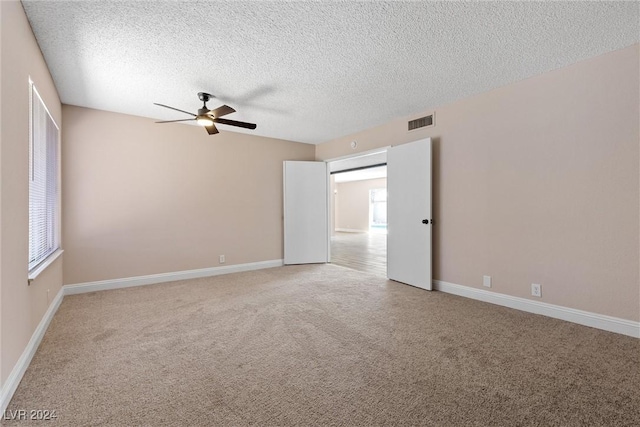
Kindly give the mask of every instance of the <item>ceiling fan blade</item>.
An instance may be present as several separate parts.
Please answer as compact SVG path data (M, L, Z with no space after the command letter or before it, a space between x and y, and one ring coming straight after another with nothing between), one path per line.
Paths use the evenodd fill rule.
M195 117L197 115L183 110L182 110L172 107L163 104L155 103L153 104L155 105L167 108L184 113Z
M213 121L217 123L228 125L245 128L250 129L256 129L256 124L238 121L220 118L214 118Z
M216 118L235 112L236 110L229 106L225 105L222 106L217 108L213 110L210 110L207 114L211 115Z
M209 135L211 135L219 133L219 132L215 124L211 124L210 126L204 126L204 127Z
M157 121L154 123L170 123L177 122L192 121L196 119L191 118L189 119L172 120L164 121Z

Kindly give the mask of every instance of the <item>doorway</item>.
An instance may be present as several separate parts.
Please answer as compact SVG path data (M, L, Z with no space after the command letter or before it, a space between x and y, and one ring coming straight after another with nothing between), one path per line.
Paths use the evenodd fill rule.
M387 186L386 151L372 155L329 162L330 171L331 219L330 224L331 263L376 275L386 277L387 271L387 235L386 212Z
M432 290L431 269L432 220L431 193L431 138L419 140L387 148L384 152L385 164L371 164L359 165L351 170L373 169L373 166L387 166L389 180L387 210L388 231L386 241L386 277L392 280L428 290ZM284 265L297 264L286 255L292 252L287 249L301 243L300 247L315 255L301 263L320 263L331 262L331 233L340 232L337 222L335 205L342 202L336 197L339 193L335 177L331 180L331 175L349 171L345 169L333 169L332 161L319 162L307 161L284 161L284 260ZM304 176L310 175L318 179L318 188L322 191L306 191ZM317 233L318 238L311 240L306 237L311 232ZM309 203L304 200L314 194Z

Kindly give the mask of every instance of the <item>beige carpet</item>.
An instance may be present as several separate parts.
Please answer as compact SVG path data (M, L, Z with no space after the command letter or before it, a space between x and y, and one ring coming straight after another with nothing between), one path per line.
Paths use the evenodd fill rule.
M428 292L333 265L294 266L187 281L72 296L65 298L8 409L56 410L57 422L32 422L33 425L261 426L280 425L590 426L640 426L640 340L437 292Z

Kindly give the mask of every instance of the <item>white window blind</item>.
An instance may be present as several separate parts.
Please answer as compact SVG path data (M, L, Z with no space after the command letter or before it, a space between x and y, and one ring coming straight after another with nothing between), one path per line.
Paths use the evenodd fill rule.
M30 143L29 198L29 270L34 269L58 248L58 173L59 129L52 118L33 84L31 82L30 101Z

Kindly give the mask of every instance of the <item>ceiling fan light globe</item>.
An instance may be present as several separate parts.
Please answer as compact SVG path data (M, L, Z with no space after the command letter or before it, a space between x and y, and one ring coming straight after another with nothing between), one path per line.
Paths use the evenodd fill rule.
M202 126L210 126L214 124L213 120L211 118L207 117L197 117L196 120L197 123Z

